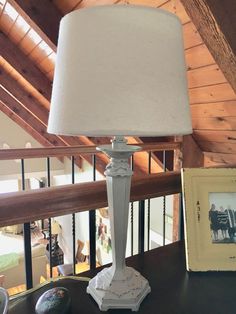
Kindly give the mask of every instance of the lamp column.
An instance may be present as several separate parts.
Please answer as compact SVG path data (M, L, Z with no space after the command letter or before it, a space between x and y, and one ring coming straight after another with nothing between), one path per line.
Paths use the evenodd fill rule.
M140 147L136 146L127 145L124 137L117 136L113 140L111 145L103 145L97 149L107 154L110 158L110 162L107 167L105 173L106 177L109 211L109 215L111 227L112 257L113 261L112 266L101 271L97 276L90 280L87 292L92 295L95 300L98 304L101 310L105 311L111 308L128 308L137 311L143 299L151 290L147 280L143 277L137 271L130 267L126 267L125 262L125 257L127 237L128 218L130 195L130 191L132 171L129 164L129 159L132 154L140 150Z

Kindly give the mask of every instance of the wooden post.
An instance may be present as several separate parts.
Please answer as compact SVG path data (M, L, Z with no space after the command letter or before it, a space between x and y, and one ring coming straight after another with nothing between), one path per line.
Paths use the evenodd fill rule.
M174 171L180 171L182 167L189 168L194 168L203 167L204 165L204 155L192 136L193 135L187 135L182 138L182 145L180 149L179 150L175 150L174 161ZM180 236L179 231L179 226L181 222L180 219L179 204L180 206L180 195L178 194L179 195L174 195L173 206L173 238L172 236L173 241L175 241L179 240ZM181 139L176 137L176 140L180 141Z

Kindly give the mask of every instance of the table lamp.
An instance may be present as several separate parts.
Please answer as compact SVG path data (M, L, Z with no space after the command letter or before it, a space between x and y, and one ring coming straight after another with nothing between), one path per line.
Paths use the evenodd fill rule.
M111 227L113 265L101 271L89 283L87 291L94 299L101 310L107 310L113 308L138 310L141 302L151 290L148 282L142 275L132 268L125 265L125 255L131 178L132 174L129 163L130 156L135 152L139 151L140 147L127 145L124 136L158 136L181 135L191 133L191 125L182 36L182 25L176 16L165 11L141 6L124 5L95 7L74 11L63 18L60 25L59 37L48 129L50 133L67 135L104 136L114 136L111 145L106 145L96 148L110 156L110 161L105 172L107 185L109 212Z
M53 236L53 238L54 240L52 245L53 249L57 249L58 247L58 243L57 238L58 240L58 234L61 234L62 232L62 230L60 224L55 220L53 220L51 226L51 233Z

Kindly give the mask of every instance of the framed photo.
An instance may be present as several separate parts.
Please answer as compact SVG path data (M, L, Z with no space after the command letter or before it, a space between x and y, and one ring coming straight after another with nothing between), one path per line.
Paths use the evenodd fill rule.
M232 271L236 270L236 169L226 168L205 169L201 168L190 169L186 168L182 170L183 195L184 205L185 246L186 252L187 269L190 271Z

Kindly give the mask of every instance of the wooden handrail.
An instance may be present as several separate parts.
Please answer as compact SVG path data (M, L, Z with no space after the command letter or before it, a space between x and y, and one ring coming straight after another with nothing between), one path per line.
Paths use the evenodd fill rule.
M38 190L24 191L0 194L0 227L27 222L52 217L78 212L90 210L107 206L107 202L106 185L105 181L96 181L98 182L80 183L72 185L44 188ZM131 201L135 201L178 193L181 191L181 183L180 172L168 172L158 174L139 176L132 179L131 192Z
M84 154L98 154L98 152L95 145L90 146L84 145L80 145L82 146L60 147L36 148L11 149L0 149L0 160L22 159L31 158L56 157L69 156L74 156ZM148 144L138 143L133 144L142 147L142 151L153 151L174 150L180 148L180 142L162 142L158 143L152 143Z

